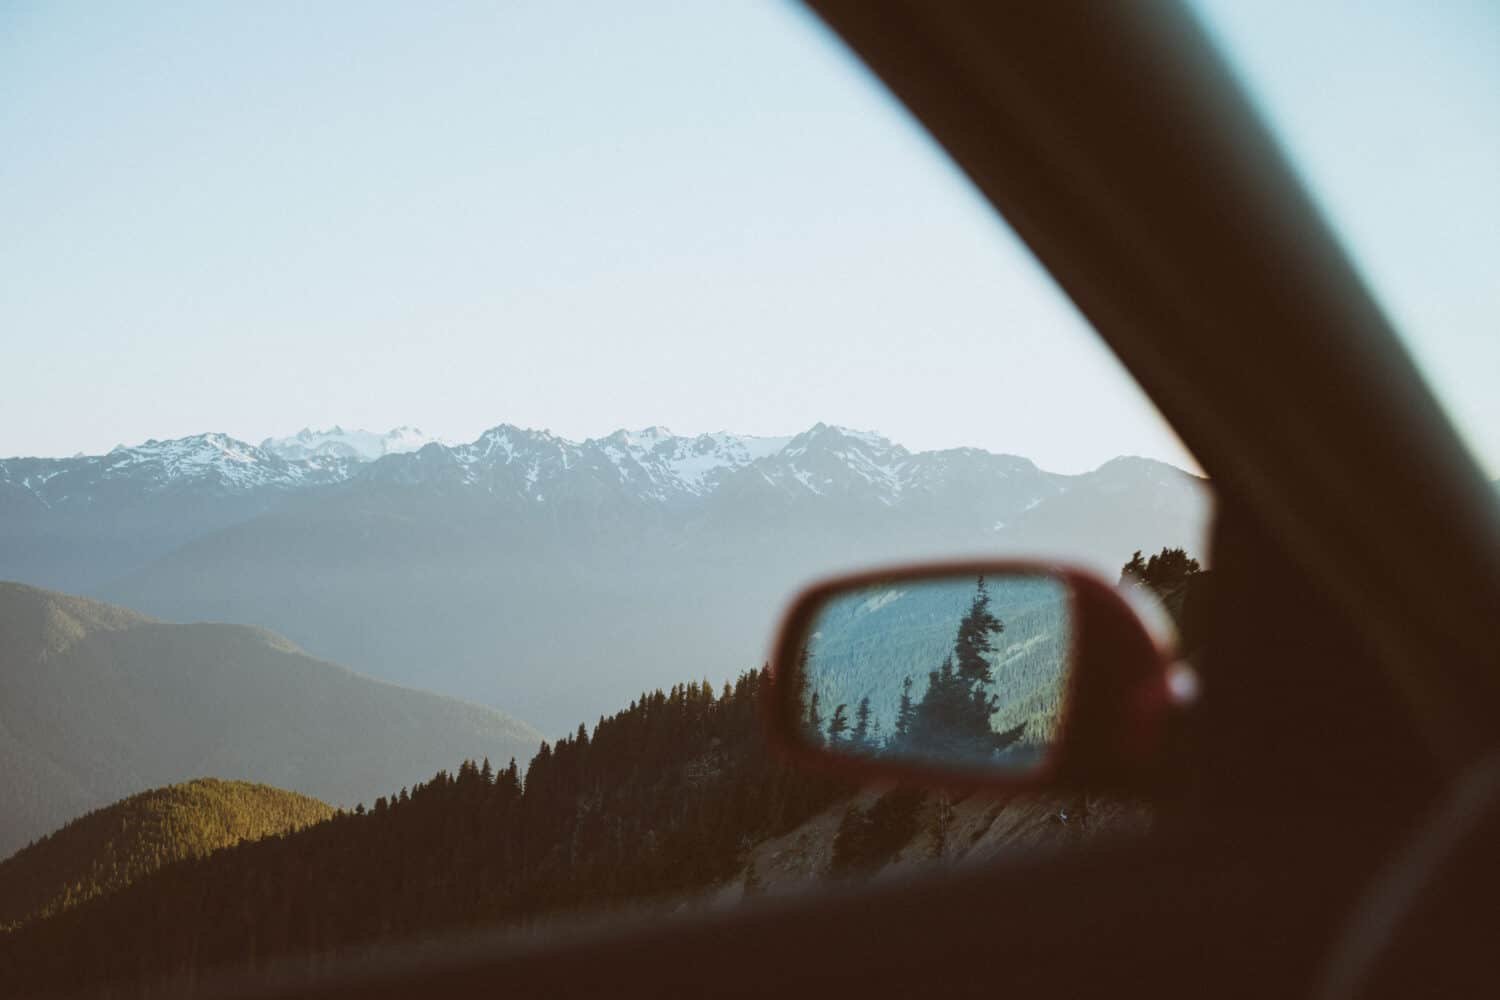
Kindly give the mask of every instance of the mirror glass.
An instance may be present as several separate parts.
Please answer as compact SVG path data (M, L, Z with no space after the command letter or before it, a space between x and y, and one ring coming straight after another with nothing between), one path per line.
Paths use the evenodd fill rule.
M1056 734L1067 689L1070 639L1069 595L1067 585L1043 574L995 577L953 576L909 579L866 585L834 595L813 615L792 679L797 689L793 702L804 737L827 751L856 756L875 756L945 768L1023 771L1038 767Z

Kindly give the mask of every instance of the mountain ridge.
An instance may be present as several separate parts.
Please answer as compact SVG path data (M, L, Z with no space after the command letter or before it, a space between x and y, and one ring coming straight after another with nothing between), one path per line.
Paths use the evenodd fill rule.
M780 457L797 470L790 478L811 492L820 492L829 471L797 467L795 459L841 458L868 483L896 483L906 469L915 474L943 456L988 457L1040 469L1030 459L963 446L913 452L879 434L820 423L797 434L785 436L742 435L724 431L682 437L656 425L636 432L621 428L606 435L575 441L548 432L502 423L483 431L473 441L449 445L404 425L382 435L336 426L326 431L303 430L284 439L267 438L257 446L217 431L114 448L105 454L70 457L13 457L0 459L0 496L14 504L24 496L47 508L83 500L107 484L130 481L149 494L179 487L244 493L261 489L294 490L332 484L363 475L381 475L372 469L407 465L426 452L428 466L444 453L461 469L466 485L496 485L480 471L520 463L527 494L534 496L545 472L552 476L604 458L623 482L641 485L643 496L658 500L712 492L725 473ZM392 470L387 476L411 479ZM1046 473L1061 478L1079 474Z
M492 708L359 675L346 667L310 656L287 639L259 626L201 623L174 625L103 603L13 583L0 586L0 756L0 858L80 814L134 793L203 775L257 781L347 806L410 782L457 756L487 755L499 759L528 753L542 734Z

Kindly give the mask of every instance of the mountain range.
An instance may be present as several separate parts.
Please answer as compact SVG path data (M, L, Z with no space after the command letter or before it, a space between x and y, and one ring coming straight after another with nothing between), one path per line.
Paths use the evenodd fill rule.
M159 622L120 607L12 583L0 585L0 858L86 812L131 794L201 776L260 781L349 808L413 782L462 757L528 758L541 734L491 708L373 680L307 654L285 639L258 627L218 624L176 625Z
M420 433L309 432L255 446L218 433L154 442L93 457L0 459L0 576L100 597L166 620L242 622L270 627L309 651L381 678L500 706L551 733L613 708L641 690L699 673L722 678L758 662L777 611L793 590L813 576L883 561L957 555L1033 554L1085 563L1113 575L1134 550L1181 545L1200 553L1209 504L1204 480L1158 461L1122 457L1081 475L1050 474L1024 458L967 448L915 453L877 434L820 424L794 436L675 435L657 426L578 442L502 423L463 445L424 440Z

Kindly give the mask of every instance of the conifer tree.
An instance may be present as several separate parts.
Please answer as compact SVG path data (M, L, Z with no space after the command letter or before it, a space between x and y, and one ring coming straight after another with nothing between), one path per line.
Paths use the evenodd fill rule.
M856 748L863 749L868 746L870 738L871 712L868 695L860 700L855 713L855 722L850 735L850 741Z
M836 708L828 726L828 741L830 745L839 743L844 734L849 728L849 722L847 716L847 703L840 703Z
M946 657L938 670L930 672L928 687L914 711L909 724L909 745L920 752L943 758L977 757L985 759L1002 746L991 728L990 719L998 706L998 698L990 689L995 677L987 657L995 648L991 636L1004 631L1004 625L990 610L990 597L984 579L980 576L968 610L961 619L955 637L953 654Z
M822 742L822 719L820 709L820 699L818 691L814 691L807 705L806 727L811 739L815 742Z
M1005 625L989 610L990 598L984 578L980 575L969 610L961 620L953 648L957 659L957 675L973 690L994 682L994 673L986 657L996 649L989 636L1003 632Z
M1132 584L1148 586L1165 597L1165 593L1201 571L1199 562L1189 556L1183 548L1165 547L1143 563L1139 549L1122 569L1120 585Z
M896 744L904 743L911 734L912 724L915 710L911 694L913 679L909 676L903 680L902 689L894 730L892 741Z

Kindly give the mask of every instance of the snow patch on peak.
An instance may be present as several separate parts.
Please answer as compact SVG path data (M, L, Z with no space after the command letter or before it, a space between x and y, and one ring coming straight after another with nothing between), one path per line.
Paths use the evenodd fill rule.
M290 437L265 439L260 448L288 461L302 461L317 457L348 459L364 462L373 461L389 454L411 453L439 439L406 424L381 434L361 429L347 430L338 425L325 430L303 429Z
M620 430L609 437L620 437L628 447L653 449L663 442L677 439L668 428L654 425L638 431Z
M711 488L716 477L778 452L786 446L791 438L739 436L717 431L690 439L674 439L674 447L662 457L671 476L691 492L702 493Z
M385 453L406 453L419 450L428 444L436 442L441 443L437 437L426 434L418 428L406 425L391 429L384 435Z
M585 450L597 449L614 468L621 482L635 482L650 496L660 500L682 495L702 495L711 491L723 475L781 450L791 438L734 435L727 432L705 433L695 437L677 436L663 426L653 426L638 431L618 430L603 438L585 441L580 447Z
M115 448L99 461L96 472L101 479L133 478L160 488L179 482L214 482L231 489L246 489L269 485L296 486L306 478L324 473L323 463L293 463L282 460L266 451L222 433L212 432L171 440L151 439L140 445Z
M502 425L486 431L471 445L464 449L466 453L471 452L478 457L486 458L498 453L504 455L505 465L512 461L517 451L517 443L511 432L514 429L506 425Z
M888 507L895 504L907 486L910 453L879 434L820 423L793 439L771 462L785 467L783 481L793 480L814 494L873 487L873 495Z
M853 439L867 446L884 450L894 448L893 442L879 433L872 431L858 430L837 425L830 425L830 429L837 432L845 437Z
M250 465L264 462L268 456L262 450L222 433L211 432L178 439L164 440L151 439L143 444L132 447L118 447L109 453L119 458L118 464L134 464L144 462L159 461L182 466L227 464Z
M735 446L741 449L747 461L754 461L780 453L792 440L791 436L735 436L720 432L713 437L730 441Z

